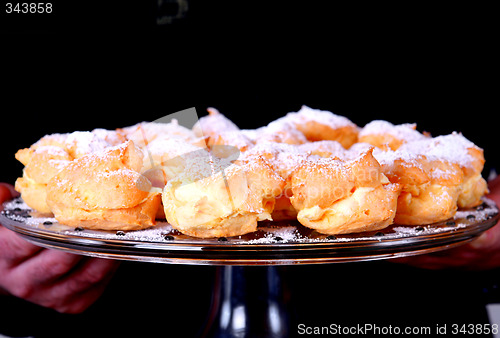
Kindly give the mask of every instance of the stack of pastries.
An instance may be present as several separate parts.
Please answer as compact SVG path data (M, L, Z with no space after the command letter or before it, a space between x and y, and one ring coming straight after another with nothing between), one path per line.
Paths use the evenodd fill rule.
M255 130L242 130L214 108L190 130L173 121L169 123L142 123L122 129L47 135L31 146L16 153L16 158L25 165L22 176L16 182L16 187L27 205L41 213L52 213L60 223L86 228L109 230L136 230L155 226L157 219L165 219L176 229L184 234L202 238L236 236L256 231L260 220L298 220L302 225L328 235L380 230L394 223L402 225L430 224L452 218L458 209L478 206L488 187L481 175L484 164L483 151L459 133L435 137L418 132L414 124L394 125L385 121L375 120L360 128L347 118L304 106L298 110Z

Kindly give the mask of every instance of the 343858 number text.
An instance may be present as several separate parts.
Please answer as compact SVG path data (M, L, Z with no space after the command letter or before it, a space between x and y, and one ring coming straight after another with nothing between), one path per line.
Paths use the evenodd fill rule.
M5 10L7 14L40 14L47 13L49 14L53 12L53 8L52 3L6 3Z

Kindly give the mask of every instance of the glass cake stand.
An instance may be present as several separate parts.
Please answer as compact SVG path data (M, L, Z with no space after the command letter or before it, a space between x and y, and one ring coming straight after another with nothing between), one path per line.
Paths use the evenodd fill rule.
M284 285L281 281L280 265L352 262L394 258L429 253L456 247L472 240L496 224L499 218L499 210L493 201L484 198L482 204L474 208L458 211L454 218L438 223L415 226L403 226L393 225L381 231L332 236L323 235L302 226L297 221L275 222L262 222L257 231L247 235L227 238L199 239L180 234L166 222L159 222L155 228L137 231L101 231L70 227L58 223L52 215L40 214L30 209L19 197L4 204L0 217L0 223L19 234L29 241L43 247L62 250L72 253L104 258L162 263L218 265L213 295L212 309L202 336L233 337L257 336L262 337L289 337L290 320L287 314Z

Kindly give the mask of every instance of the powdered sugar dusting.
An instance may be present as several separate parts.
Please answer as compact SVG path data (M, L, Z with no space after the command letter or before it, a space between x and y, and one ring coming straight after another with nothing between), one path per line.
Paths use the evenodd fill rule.
M321 110L317 109L313 109L307 106L303 105L299 111L295 113L290 113L286 115L293 120L298 123L303 123L309 121L314 121L326 125L333 128L352 127L356 127L356 125L347 118L343 116L337 115L329 111Z
M400 147L402 153L403 152L425 155L430 160L435 160L448 161L459 165L463 167L471 167L474 159L468 152L469 148L478 148L461 134L454 132L452 134L430 138L414 142L406 143Z
M359 133L359 137L376 134L388 134L393 136L399 139L407 142L411 142L421 140L427 138L416 130L416 124L407 124L395 125L387 121L381 120L374 120L366 125Z
M157 138L148 144L145 148L147 152L154 156L164 156L166 159L187 154L191 152L203 149L204 148L197 147L181 139L175 138L159 137L161 138Z
M384 151L378 148L374 148L373 155L378 162L382 165L389 165L387 166L393 165L395 161L399 160L403 162L402 165L409 165L418 167L422 167L418 160L422 159L422 155L420 154L404 150L400 150L401 148L395 151L390 150Z
M69 149L72 149L75 157L79 157L86 154L98 152L103 150L111 145L91 132L74 132L69 134L66 140Z
M76 131L71 133L46 135L34 144L31 147L37 151L47 151L51 154L60 156L63 150L65 152L75 159L91 153L100 152L111 146L117 145L123 142L123 141L115 131L100 129L96 129L92 131Z
M301 151L299 147L283 143L263 142L258 144L246 152L244 154L243 159L250 159L256 156L262 156L269 162L274 169L278 171L283 178L287 178L297 166L310 156L305 151Z
M286 226L282 227L261 227L260 230L266 233L261 237L256 239L252 239L245 241L243 241L237 243L256 244L268 244L280 242L280 243L297 242L302 242L307 240L307 238L302 236L295 226Z

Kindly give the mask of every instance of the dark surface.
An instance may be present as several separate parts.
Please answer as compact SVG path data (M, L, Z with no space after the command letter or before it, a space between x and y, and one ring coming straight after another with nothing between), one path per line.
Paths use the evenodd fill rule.
M175 73L168 80L155 82L147 77L129 78L124 74L103 74L98 71L73 70L70 74L39 73L28 81L18 76L9 81L9 87L5 89L3 115L4 119L12 117L21 121L11 124L8 130L0 135L5 164L2 168L0 180L12 182L21 174L22 166L12 156L19 148L28 147L45 134L102 128L112 129L159 118L170 113L195 106L200 116L206 115L206 107L216 107L242 128L257 128L289 112L299 110L302 104L315 108L329 110L337 114L346 116L360 126L374 119L385 119L395 123L416 122L420 131L430 131L434 136L460 130L467 138L485 149L486 167L490 167L498 162L496 121L490 86L472 74L463 78L443 64L444 70L418 68L404 71L400 74L386 74L376 73L371 77L360 80L349 78L338 79L335 73L322 72L322 77L328 77L328 81L315 80L315 75L282 77L275 74L262 74L263 78L242 72L235 78L227 75L228 70L219 74L208 72L198 76L187 71L184 76ZM165 69L160 69L157 76L166 73ZM49 86L46 82L48 77L54 81Z
M484 306L486 295L482 288L493 279L494 273L424 271L385 262L279 267L287 284L285 290L286 308L291 317L290 332L297 332L299 323L308 326L327 326L334 324L345 326L369 323L381 326L429 326L434 330L436 326L469 323L486 324L488 320ZM82 315L63 315L9 298L1 298L0 316L0 333L10 335L53 337L86 337L133 336L139 332L144 336L171 335L194 336L203 328L209 311L212 282L215 272L215 267L195 267L129 262L123 264L103 297ZM258 286L261 280L250 280L246 283Z
M309 2L279 4L269 7L267 2L253 2L251 6L239 6L210 1L193 2L193 10L184 23L158 28L151 20L155 15L150 2L121 2L117 10L113 2L100 2L99 11L93 10L91 2L82 3L66 1L56 21L5 22L10 32L50 32L56 41L37 44L25 42L22 50L3 42L2 55L7 57L3 62L1 108L3 131L0 135L2 158L0 181L12 182L21 174L22 166L12 157L17 149L29 146L45 134L127 126L143 120L151 120L195 105L201 115L208 106L214 106L243 128L256 128L291 111L296 111L304 104L346 116L360 126L374 119L385 119L395 123L418 122L418 129L437 135L457 130L484 149L488 168L499 164L496 116L499 108L491 84L496 77L494 72L491 9L468 6L386 6L357 4L328 8ZM491 287L498 282L498 272L427 271L383 262L291 267L286 269L293 302L294 329L300 323L312 326L357 323L427 325L450 323L487 323L484 302L500 300ZM141 336L166 336L173 331L190 337L202 327L209 307L213 268L134 263L124 263L103 297L83 315L62 315L10 298L0 298L0 334L47 336L129 336L135 330L142 332ZM123 51L113 45L123 39L130 50ZM130 57L132 52L139 52L144 58ZM137 32L148 32L138 38Z

